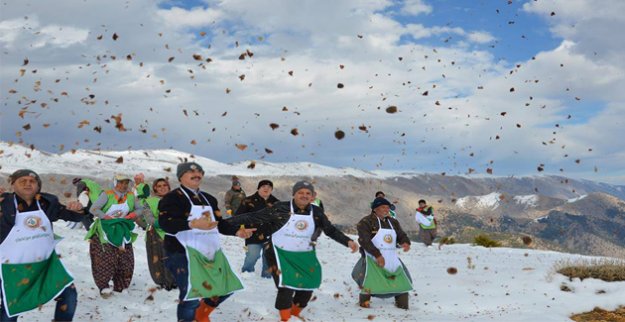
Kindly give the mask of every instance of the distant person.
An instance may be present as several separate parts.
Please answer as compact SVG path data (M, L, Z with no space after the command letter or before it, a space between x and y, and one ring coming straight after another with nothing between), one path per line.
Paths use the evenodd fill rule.
M304 181L299 181L293 185L291 200L279 202L270 208L265 208L256 212L243 214L219 222L220 231L233 231L242 224L246 228L257 229L256 233L271 237L269 243L271 251L265 253L278 291L276 296L275 307L279 312L281 321L287 321L293 316L300 317L301 312L308 304L315 289L319 288L321 281L321 265L316 255L315 245L312 240L313 234L316 228L320 227L326 235L342 245L348 247L355 253L358 249L358 245L334 226L328 219L321 208L311 204L315 190L311 183Z
M360 288L359 305L364 308L369 308L372 296L383 298L395 297L395 304L399 309L409 309L409 292L412 288L412 281L408 271L397 255L397 248L401 247L405 253L410 250L410 240L396 219L389 216L391 203L383 197L377 197L371 204L371 213L360 220L357 225L361 255L352 272L352 276Z
M246 254L242 268L242 272L254 272L256 261L260 258L262 252L262 266L261 277L266 278L271 278L271 276L265 255L267 236L261 234L255 233L250 237L245 240L246 250ZM273 187L273 182L269 180L261 180L258 184L257 192L252 195L245 198L238 209L236 215L239 215L257 211L271 206L280 201L272 195Z
M431 206L428 206L425 200L422 199L418 201L420 207L416 209L415 219L419 226L419 235L421 240L426 246L430 246L437 235L436 219L434 217L433 211Z
M120 292L129 287L133 275L135 259L132 244L138 235L132 231L136 228L135 221L142 215L143 207L136 196L130 189L131 177L117 173L113 180L114 187L101 193L98 198L91 206L90 211L96 218L85 239L90 239L90 245L89 249L91 260L93 278L103 298L109 298L113 291ZM113 281L113 289L110 285L111 280Z
M224 198L224 202L226 210L226 216L223 218L227 218L234 214L236 214L239 207L243 201L246 197L245 193L241 187L241 183L236 176L233 176L231 188L227 191Z
M321 199L319 197L318 199L318 194L315 190L314 196L313 196L314 198L312 202L312 204L317 206L321 208L321 209L325 211L324 205Z
M149 185L144 182L144 176L140 174L135 176L136 189L140 201L144 207L144 216L146 220L146 251L149 271L154 282L162 288L169 291L177 287L175 280L171 272L166 268L164 260L165 256L163 242L166 233L161 228L158 222L159 214L158 205L160 201L171 189L168 180L164 178L159 178L154 181L152 186L153 194L150 196Z
M53 230L52 222L62 219L66 221L79 222L83 219L82 206L78 201L71 201L64 207L55 195L41 192L42 182L38 174L31 170L21 169L10 175L9 181L14 193L6 193L1 188L0 203L0 242L1 296L0 321L17 321L20 314L39 308L54 298L56 302L54 321L72 321L77 307L77 294L73 278L66 269L55 249L58 241Z
M392 218L396 218L396 213L395 211L396 207L395 205L391 203L389 214ZM377 191L375 194L375 198L386 198L386 196L384 192L382 191Z

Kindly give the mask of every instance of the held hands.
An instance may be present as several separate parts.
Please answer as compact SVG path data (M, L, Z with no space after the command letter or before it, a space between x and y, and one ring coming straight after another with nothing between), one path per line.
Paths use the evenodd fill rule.
M379 267L384 267L385 264L385 260L383 256L381 255L375 258L376 262Z
M83 208L82 204L80 202L76 201L71 201L66 205L66 209L76 212L81 212Z
M351 253L354 253L358 251L359 249L359 247L357 243L351 240L348 242L348 246L351 250Z
M406 243L402 243L404 244L401 244L401 248L402 247L404 252L408 252L410 249L410 244Z
M244 225L241 225L239 230L237 231L235 235L238 237L245 239L250 238L252 235L257 229L255 228L245 228Z

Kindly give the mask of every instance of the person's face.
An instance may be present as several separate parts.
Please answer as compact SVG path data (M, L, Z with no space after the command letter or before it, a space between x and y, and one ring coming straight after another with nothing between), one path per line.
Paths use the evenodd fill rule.
M161 197L162 197L170 191L170 186L168 182L166 181L159 181L154 187L154 189L156 196Z
M24 176L15 180L12 186L13 191L21 198L27 201L32 201L39 190L39 186L37 181L34 177L28 176Z
M306 189L300 189L294 194L293 198L295 203L297 207L301 209L305 209L314 199L313 195L314 195L310 190Z
M389 214L390 210L390 207L387 205L383 205L379 206L374 209L374 213L379 217L385 217Z
M190 170L186 172L181 176L180 181L183 185L189 188L194 189L199 189L201 181L203 177L203 173L200 171L196 169L192 170Z
M116 182L115 188L116 190L122 193L128 192L129 184L130 180L121 180Z
M380 198L385 198L385 194L381 193L377 194L375 197L377 198L382 197Z
M263 199L267 199L271 194L273 190L273 189L270 185L266 184L262 186L258 189L259 196L260 195Z
M241 187L240 185L233 185L232 188L233 190L238 191L242 188Z
M423 202L419 202L419 206L421 207L425 207L426 205L427 204Z

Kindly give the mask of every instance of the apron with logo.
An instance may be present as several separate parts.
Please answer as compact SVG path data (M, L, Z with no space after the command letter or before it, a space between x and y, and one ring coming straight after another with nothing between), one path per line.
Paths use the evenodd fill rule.
M186 250L186 255L188 262L188 289L184 299L186 301L196 299L227 295L244 288L243 284L239 278L233 271L227 259L220 246L220 235L217 227L209 230L193 229L181 231L174 235ZM207 205L194 205L189 196L184 189L181 189L191 204L191 210L187 221L190 221L202 218L204 213L208 212L211 220L216 221L213 210L208 201L200 192L199 196L205 201Z
M137 234L133 232L135 225L134 221L129 219L124 218L131 210L125 196L124 202L110 205L109 209L104 213L114 219L104 219L96 218L89 231L85 239L90 239L93 235L97 235L102 244L108 243L116 247L123 247L127 244L130 244L136 240Z
M0 245L0 278L2 282L2 304L9 317L13 317L25 312L35 309L61 294L65 289L73 283L73 277L65 268L55 251L55 246L61 239L54 235L50 221L37 201L38 211L19 212L17 202L14 196L15 212L15 224L4 241Z
M412 284L397 254L396 245L397 235L389 221L390 228L382 228L381 223L378 217L379 228L377 234L372 238L372 242L376 248L380 250L381 254L385 260L385 264L383 268L378 266L375 260L374 256L365 251L366 257L366 267L364 281L362 287L362 293L371 294L379 294L402 293L412 290Z
M311 238L314 232L315 227L312 206L309 215L299 215L294 213L292 202L290 203L290 217L287 223L276 232L272 234L271 238L276 258L279 271L279 282L278 286L296 290L314 290L320 286L322 278L321 266L317 258L315 250L311 242Z

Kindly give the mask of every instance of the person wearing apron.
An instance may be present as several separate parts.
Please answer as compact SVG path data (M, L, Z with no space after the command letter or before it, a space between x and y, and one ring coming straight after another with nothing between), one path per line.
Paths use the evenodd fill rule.
M164 196L159 203L158 208L160 212L158 222L160 226L166 233L164 240L165 256L165 265L173 275L180 291L177 309L177 321L194 321L203 322L210 321L209 316L214 309L234 292L243 289L243 285L239 278L234 272L220 246L220 231L217 227L217 223L222 219L215 197L200 190L200 185L204 172L200 165L194 162L188 162L177 165L177 175L181 185Z
M96 217L85 238L90 242L89 250L91 259L92 275L102 297L107 298L111 296L113 291L120 292L129 287L132 279L134 268L134 255L132 244L136 239L137 234L133 232L137 218L137 214L143 214L143 207L134 194L129 191L130 177L119 174L115 176L114 189L103 191L90 208L90 212ZM109 286L112 279L113 289Z
M40 192L41 178L32 170L23 169L15 172L9 177L14 193L3 193L0 197L0 274L2 305L0 312L0 321L17 321L20 314L36 309L53 299L57 300L54 321L72 321L77 303L77 294L72 275L67 271L55 249L60 237L56 237L53 231L52 222L61 219L78 223L83 219L82 206L78 201L69 202L67 206L61 205L56 196Z
M399 245L406 253L410 248L410 241L407 235L402 229L398 221L389 215L391 203L384 198L378 197L371 203L372 213L359 221L357 228L362 255L352 271L352 277L361 289L359 297L359 306L369 309L371 296L384 298L395 297L395 304L399 309L409 309L409 300L408 293L412 288L412 281L408 271L397 255L397 249Z
M163 196L167 194L171 189L168 181L163 178L157 178L153 184L154 196L148 196L144 194L144 199L138 192L139 200L143 203L147 227L145 240L148 266L153 281L162 288L166 290L170 290L176 288L175 279L169 270L165 267L164 256L163 239L165 235L165 231L161 229L158 220L159 215L158 204ZM142 176L135 176L135 183L137 183L137 191L149 191L149 186L143 182ZM147 190L142 188L147 186Z
M321 266L317 258L314 243L312 239L316 229L321 229L326 235L355 252L358 250L358 245L334 226L329 220L321 208L310 203L314 200L314 187L310 182L300 181L293 186L293 200L275 203L273 207L246 214L242 214L219 222L219 230L225 234L231 234L242 225L246 228L257 229L256 233L271 237L267 246L269 250L265 253L278 291L276 297L275 308L279 310L281 321L287 321L293 316L300 317L300 313L307 305L312 296L314 290L319 287L322 279Z
M420 207L416 209L415 218L416 221L419 226L419 235L422 241L427 247L431 246L431 245L437 234L437 222L434 216L433 211L431 206L428 206L425 200L421 199L418 203Z

